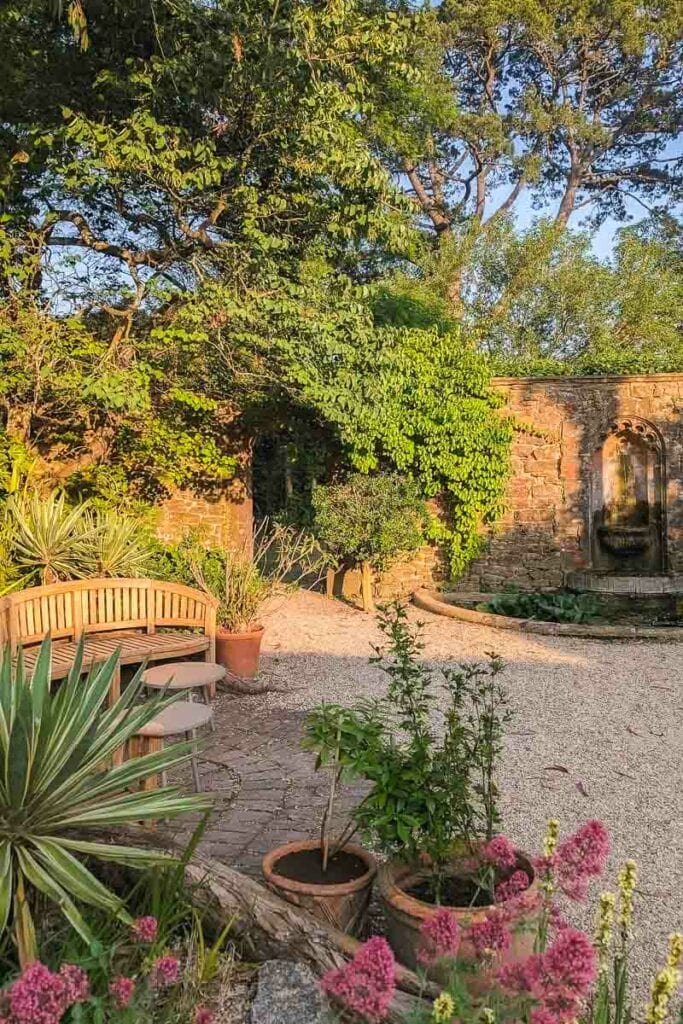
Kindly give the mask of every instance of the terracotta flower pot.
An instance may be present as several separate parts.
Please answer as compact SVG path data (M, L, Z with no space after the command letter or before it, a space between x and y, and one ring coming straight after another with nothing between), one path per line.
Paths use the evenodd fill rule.
M216 632L216 661L225 667L228 674L239 678L252 679L257 675L259 667L261 646L264 630L264 626L257 626L251 630L240 633L234 633L221 629Z
M267 853L262 862L262 871L268 886L285 900L306 910L325 923L352 935L360 933L369 902L373 883L377 870L376 862L369 852L354 844L347 844L339 854L330 860L326 874L322 874L322 859L319 840L290 842ZM318 880L327 877L329 881Z
M417 954L421 945L421 926L438 909L437 905L417 898L406 891L431 878L430 867L417 867L397 861L390 861L380 866L377 881L378 896L386 917L388 941L400 962L414 970L418 963ZM527 959L534 951L535 930L533 926L539 912L535 909L515 915L518 926L512 930L510 944L507 950L498 952L490 968L466 976L468 988L475 995L486 989L496 971L505 964L511 964ZM447 909L454 914L461 929L461 939L457 960L474 961L476 957L474 948L468 937L468 929L471 924L483 921L491 907L464 907L447 905ZM525 871L532 881L527 892L537 893L538 883L534 870L528 858L520 852L516 867ZM429 970L429 975L437 982L446 983L449 971L447 965L437 965ZM505 909L506 903L501 902L495 906Z

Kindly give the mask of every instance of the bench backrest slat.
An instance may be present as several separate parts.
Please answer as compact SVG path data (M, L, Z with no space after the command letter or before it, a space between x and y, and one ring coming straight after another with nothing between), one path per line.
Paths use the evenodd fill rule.
M200 591L180 584L144 579L108 578L72 581L31 588L13 593L0 600L0 644L9 643L14 651L20 643L25 646L40 642L49 631L53 639L76 638L81 634L122 629L145 629L150 633L160 626L201 628L212 638L215 633L215 601Z

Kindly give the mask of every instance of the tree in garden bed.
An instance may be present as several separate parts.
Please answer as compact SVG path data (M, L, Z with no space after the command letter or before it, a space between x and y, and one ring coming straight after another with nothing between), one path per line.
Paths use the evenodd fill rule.
M327 551L342 564L360 565L364 611L373 611L372 572L385 567L400 554L415 551L424 540L427 515L425 503L415 482L395 474L364 475L355 473L344 482L316 487L312 497L315 533Z

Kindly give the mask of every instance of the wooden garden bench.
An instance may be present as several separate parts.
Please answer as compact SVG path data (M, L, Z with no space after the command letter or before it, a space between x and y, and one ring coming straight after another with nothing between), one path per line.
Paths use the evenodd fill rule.
M22 646L26 668L31 671L36 661L40 643L49 632L53 641L51 678L60 679L67 675L73 663L80 637L84 636L84 665L101 662L120 649L119 666L112 681L110 701L114 701L120 693L120 665L179 658L202 652L208 662L215 661L216 602L204 593L181 584L145 579L123 578L103 578L63 582L18 591L0 599L0 647L9 644L12 655Z

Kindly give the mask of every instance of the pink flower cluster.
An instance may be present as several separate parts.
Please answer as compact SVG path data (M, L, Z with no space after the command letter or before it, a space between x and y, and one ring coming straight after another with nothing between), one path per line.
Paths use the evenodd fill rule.
M169 987L173 985L177 982L179 974L180 962L178 958L170 954L167 954L155 960L150 971L149 980L150 987L154 989Z
M481 957L490 956L505 950L509 947L511 935L508 926L510 918L508 914L494 908L488 912L483 920L474 922L469 929L469 937L476 954Z
M215 1020L215 1017L211 1010L204 1006L198 1006L195 1012L193 1024L214 1024Z
M513 844L504 836L500 835L493 838L485 845L482 852L485 859L492 864L502 870L508 869L516 866L517 860L517 855Z
M590 880L601 875L604 869L609 851L609 834L604 824L596 820L590 820L558 846L553 858L552 868L555 880L560 889L570 898L578 901L586 897Z
M459 925L454 914L446 908L442 908L429 916L423 923L421 929L421 944L417 954L418 961L425 966L431 965L444 958L455 958L458 952L461 937Z
M505 879L498 884L495 889L495 898L497 903L501 903L515 898L528 889L530 882L527 874L523 869L518 869L511 874L509 878Z
M324 990L346 1008L369 1022L381 1021L385 1018L395 991L395 961L392 951L384 938L375 936L362 945L353 960L347 964L326 974L321 983Z
M75 965L63 964L58 973L53 972L40 962L35 962L27 967L2 996L3 1003L0 1024L58 1024L67 1010L75 1004L85 1002L89 997L89 984L85 972Z
M135 941L146 944L150 944L155 941L158 931L158 920L153 916L143 916L134 920L131 926L131 931Z
M582 1005L596 976L596 956L591 940L585 933L569 927L563 929L544 953L531 956L526 961L501 968L497 976L502 986L512 992L530 994L537 1004L531 1016L532 1024L564 1024L579 1017Z
M134 979L126 976L117 976L109 983L109 993L117 1009L126 1009L130 1004L136 989L136 983Z

